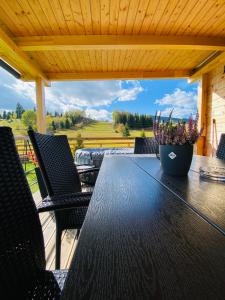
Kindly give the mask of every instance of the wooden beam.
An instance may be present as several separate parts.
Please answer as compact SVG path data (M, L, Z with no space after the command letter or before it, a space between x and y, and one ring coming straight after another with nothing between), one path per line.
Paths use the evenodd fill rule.
M202 75L209 72L213 69L217 67L217 66L221 64L225 64L225 52L223 52L221 53L213 59L211 60L206 64L204 64L204 66L200 68L199 68L190 75L189 82L192 83L200 79Z
M21 72L22 77L33 79L33 80L39 77L45 80L47 80L46 76L39 67L35 65L32 61L27 55L27 54L23 52L7 34L0 28L0 56L9 64L20 72Z
M36 96L37 114L37 126L38 132L42 133L46 133L46 121L45 102L45 95L44 86L44 82L42 79L38 78L36 81Z
M150 72L146 71L126 72L88 72L66 73L47 73L47 75L50 81L58 81L79 80L103 80L126 79L148 79L153 78L151 79L174 78L188 78L189 76L189 71L191 70L176 70L158 71Z
M117 49L123 50L144 49L148 50L155 49L166 49L189 50L204 50L213 51L218 50L225 51L225 39L223 38L212 37L180 36L159 36L137 35L67 35L62 36L42 36L20 37L14 38L15 43L24 51L30 51L67 50L80 50Z
M206 146L207 126L207 111L208 91L208 74L203 74L200 81L199 80L198 89L198 101L199 121L199 128L204 128L202 134L197 143L197 154L200 155L206 155Z

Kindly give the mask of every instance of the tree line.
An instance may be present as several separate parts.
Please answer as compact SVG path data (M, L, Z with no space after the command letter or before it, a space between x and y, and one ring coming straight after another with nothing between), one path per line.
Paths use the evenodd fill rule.
M114 128L120 124L126 125L131 129L138 129L151 128L153 125L153 120L151 116L146 114L141 114L135 113L133 114L128 112L114 111L112 115L113 117Z
M60 113L56 112L54 113L46 112L46 119L47 127L48 131L52 131L53 132L57 130L64 129L69 129L74 128L74 126L78 124L83 125L90 123L92 120L86 117L85 112L80 110L68 111L70 112ZM17 103L15 111L3 111L0 115L0 119L11 121L19 118L26 129L30 127L36 130L36 122L37 118L36 113L36 108L32 109L25 110L21 104Z

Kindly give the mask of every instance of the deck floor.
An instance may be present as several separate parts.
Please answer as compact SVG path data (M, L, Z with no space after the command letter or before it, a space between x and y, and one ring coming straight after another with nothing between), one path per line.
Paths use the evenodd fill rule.
M46 263L46 269L49 270L54 270L55 268L55 223L50 213L42 213L39 215L42 226L44 238L45 247ZM76 234L76 230L67 230L62 233L61 255L61 269L68 269L74 253L77 243L77 239L75 239ZM36 204L40 203L41 201L41 197L38 191L33 196Z

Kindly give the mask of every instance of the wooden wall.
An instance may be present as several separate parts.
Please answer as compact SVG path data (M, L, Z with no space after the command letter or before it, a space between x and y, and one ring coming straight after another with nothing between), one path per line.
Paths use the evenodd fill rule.
M225 73L224 71L225 65L220 65L209 73L207 77L206 112L206 133L205 154L211 157L212 153L215 156L216 149L219 142L220 137L221 133L225 133ZM213 127L213 119L216 121ZM213 136L213 130L214 132L214 139Z

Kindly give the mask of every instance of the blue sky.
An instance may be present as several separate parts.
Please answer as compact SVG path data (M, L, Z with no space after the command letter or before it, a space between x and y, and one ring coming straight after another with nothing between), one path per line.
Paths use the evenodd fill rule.
M64 82L52 82L51 87L45 88L46 96L46 109L51 112L57 111L62 112L75 109L80 109L85 110L87 115L98 120L110 120L112 111L117 110L150 114L154 115L156 110L160 110L164 116L168 116L170 110L174 108L174 117L188 117L191 113L195 113L197 109L197 84L190 84L184 79L180 80L148 80L106 81L86 81ZM35 106L35 88L33 83L27 83L16 79L2 69L0 69L0 87L1 91L0 102L0 112L3 110L14 110L17 102L21 103L26 110Z

